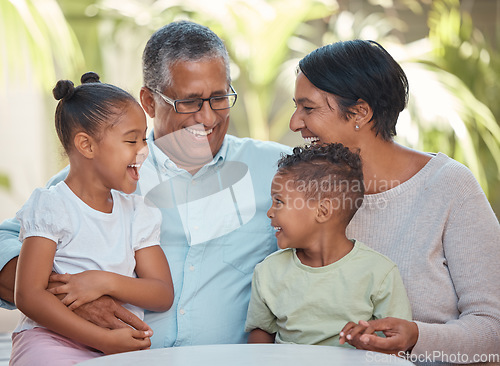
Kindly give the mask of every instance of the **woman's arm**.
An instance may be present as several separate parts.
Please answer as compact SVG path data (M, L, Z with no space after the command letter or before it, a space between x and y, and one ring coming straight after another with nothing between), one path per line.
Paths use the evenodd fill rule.
M475 188L475 192L454 205L448 214L447 220L443 222L442 244L446 262L446 267L457 298L456 307L458 314L444 314L450 317L445 323L422 321L409 322L401 319L387 318L370 321L370 328L366 332L383 331L391 336L386 338L366 335L349 342L357 347L382 352L407 347L411 349L412 355L436 354L434 361L446 360L446 357L455 357L461 355L471 363L477 356L499 355L500 333L500 259L500 226L487 200L477 183L471 179L461 187L462 190ZM428 318L432 318L434 312L441 313L445 310L439 306L439 298L428 296L423 292L421 297L412 306L417 306L427 312ZM420 281L424 281L429 288L436 286L425 272L421 277L416 276Z
M56 245L52 240L39 237L29 237L24 241L19 258L17 268L15 290L15 302L19 309L31 319L57 333L107 353L114 353L148 348L150 344L149 336L151 336L151 332L140 331L129 328L124 328L117 330L104 329L83 319L76 315L65 306L52 294L46 290L48 279L51 274Z
M163 251L158 244L135 251L137 278L126 276L104 271L87 271L72 275L66 274L53 274L50 280L63 282L65 284L49 290L52 294L67 294L61 301L72 310L84 304L94 300L104 295L108 295L121 301L146 309L154 311L166 311L171 307L173 300L173 286L168 262Z

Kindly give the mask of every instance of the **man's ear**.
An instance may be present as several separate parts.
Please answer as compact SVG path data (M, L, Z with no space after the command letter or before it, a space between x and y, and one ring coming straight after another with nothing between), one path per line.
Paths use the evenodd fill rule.
M74 140L74 144L76 149L85 157L89 159L93 159L95 152L95 140L85 132L80 132L75 135Z
M326 222L330 220L334 213L334 203L333 199L325 198L324 198L319 201L317 208L316 215L316 220L318 223L322 223Z
M152 91L148 88L144 86L143 86L140 91L140 101L143 108L149 116L150 118L154 118L155 116L155 99Z
M355 114L352 117L354 121L357 130L361 129L370 122L373 116L373 110L367 102L362 99L358 99L357 104L350 109Z

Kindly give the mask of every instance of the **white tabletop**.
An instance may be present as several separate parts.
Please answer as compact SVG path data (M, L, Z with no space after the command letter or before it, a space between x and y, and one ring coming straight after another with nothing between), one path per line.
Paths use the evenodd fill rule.
M214 366L278 366L282 365L291 366L355 365L359 366L368 365L413 365L410 361L380 353L337 347L323 346L276 344L236 344L234 345L212 345L176 347L123 353L96 358L77 364L83 366L115 365L126 366L140 366L144 365L151 366L159 365L174 366L189 366L193 365Z

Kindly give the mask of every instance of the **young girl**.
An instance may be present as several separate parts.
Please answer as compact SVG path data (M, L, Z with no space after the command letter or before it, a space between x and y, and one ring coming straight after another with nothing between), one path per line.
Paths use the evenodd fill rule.
M144 349L150 346L151 329L137 330L129 327L113 330L102 328L79 317L71 311L104 295L109 295L127 304L130 310L142 319L142 308L157 311L164 311L170 308L173 300L173 288L169 265L159 243L161 215L157 209L146 206L142 197L133 195L139 178L139 169L148 153L145 137L147 126L144 112L132 96L118 87L101 83L97 74L88 72L81 77L82 85L75 88L71 81L61 79L53 90L54 97L59 101L55 115L56 130L70 161L70 171L65 181L47 189L36 189L28 201L16 215L21 223L20 239L23 243L19 259L15 289L15 303L24 315L14 332L11 365L69 365L104 354ZM51 281L59 281L63 284L48 291L49 276Z

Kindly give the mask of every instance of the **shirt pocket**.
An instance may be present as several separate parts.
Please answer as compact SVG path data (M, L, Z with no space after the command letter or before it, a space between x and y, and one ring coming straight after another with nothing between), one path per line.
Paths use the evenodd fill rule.
M223 247L223 261L243 274L248 274L253 273L255 266L263 260L268 255L277 250L277 246L273 228L269 226L269 228L253 225L250 223L236 230L230 234L224 236L221 240Z

